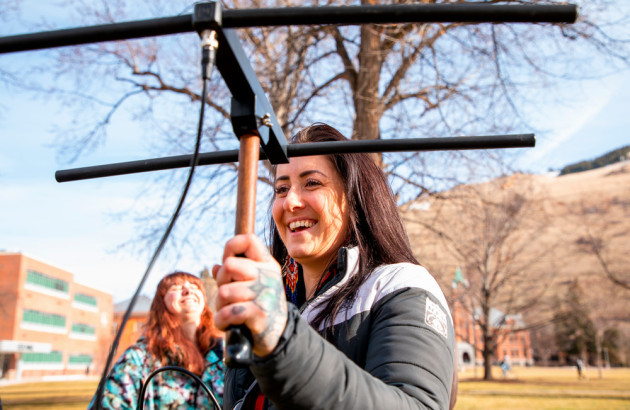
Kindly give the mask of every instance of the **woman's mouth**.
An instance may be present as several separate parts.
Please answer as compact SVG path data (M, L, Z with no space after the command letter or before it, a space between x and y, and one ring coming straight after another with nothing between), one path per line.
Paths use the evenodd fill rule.
M294 221L289 223L289 230L294 233L297 232L307 229L315 225L317 221L309 220L301 220L297 221Z

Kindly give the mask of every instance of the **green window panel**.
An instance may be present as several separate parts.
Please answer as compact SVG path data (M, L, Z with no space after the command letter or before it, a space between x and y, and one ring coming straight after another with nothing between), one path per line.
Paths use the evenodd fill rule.
M22 353L22 361L30 363L62 363L63 358L62 356L62 352L58 351L53 351L49 353Z
M47 313L29 309L24 309L22 318L23 322L59 327L66 327L66 317L56 314Z
M95 297L81 293L75 293L74 300L78 302L96 307L97 305L97 300Z
M32 270L28 270L27 275L26 282L29 283L65 293L68 293L69 285L66 281L46 275L42 273Z
M74 333L78 333L94 335L95 333L95 327L85 324L79 323L76 323L72 324L72 332Z
M69 357L68 364L90 364L92 361L92 356L90 355L84 354L80 354L78 355L70 355Z

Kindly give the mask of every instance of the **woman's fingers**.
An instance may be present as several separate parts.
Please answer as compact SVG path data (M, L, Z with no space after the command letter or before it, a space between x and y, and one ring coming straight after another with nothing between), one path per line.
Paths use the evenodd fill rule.
M242 235L237 235L229 240L226 244L224 249L223 260L230 257L237 256L243 256L251 260L263 262L272 258L263 242L258 237L253 234L240 234Z
M265 356L274 350L285 328L288 315L287 312L287 304L283 286L279 272L279 266L274 259L273 263L259 264L258 269L258 278L252 283L248 283L249 289L254 293L252 314L246 319L245 323L250 329L254 338L254 353L259 356Z
M222 330L226 330L229 326L244 324L252 331L255 343L254 352L261 356L268 354L274 349L286 323L287 310L283 287L275 271L261 268L257 280L226 283L218 288L216 303L218 308L214 319L217 327Z
M273 351L285 327L287 318L287 310L286 299L280 273L280 266L271 256L262 242L255 235L245 234L236 236L228 241L225 247L222 265L215 265L212 271L219 287L216 301L217 305L217 312L215 316L215 323L219 329L224 330L230 326L244 324L250 329L254 338L254 353L262 357Z
M243 303L237 303L226 306L218 310L214 316L214 321L217 328L223 331L227 330L230 326L235 325L239 325L244 324L248 316L247 308L246 305L250 302L245 302Z
M245 302L252 301L256 295L251 289L251 281L243 281L239 282L235 282L227 283L219 287L217 293L216 297L217 302L223 306L240 302Z
M216 301L217 310L230 305L241 302L252 302L263 315L272 315L282 308L281 304L285 302L284 290L279 272L279 266L275 263L258 263L242 258L228 258L225 264L218 268L215 275L218 286Z
M258 263L243 257L230 256L224 259L223 265L218 266L217 270L213 269L213 274L218 286L228 283L238 281L248 281L255 280L257 276L257 269L256 264Z

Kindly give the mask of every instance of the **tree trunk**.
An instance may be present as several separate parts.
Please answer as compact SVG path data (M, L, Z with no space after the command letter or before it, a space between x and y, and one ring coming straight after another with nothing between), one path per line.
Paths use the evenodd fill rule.
M598 373L599 379L603 379L602 362L602 338L601 331L597 329L596 334L596 362L598 369Z
M381 58L379 48L380 42L379 35L376 28L371 25L364 25L361 29L361 50L359 56L359 70L357 78L357 85L354 97L355 112L354 127L354 137L357 139L380 139L379 122L381 115L379 92L378 88L380 77Z
M383 53L381 49L380 28L375 25L361 25L361 40L360 51L358 56L359 64L353 98L355 113L352 139L380 139L380 132L379 123L383 113L383 105L380 98L379 91L380 76L383 59ZM382 154L372 154L378 165L382 165ZM363 0L362 4L373 5L375 0Z
M491 335L484 335L484 345L483 349L484 367L484 380L493 380L492 370L493 352L491 348L492 344L492 339Z
M484 370L484 380L493 380L492 369L492 361L494 353L493 350L494 345L493 341L492 326L490 319L490 308L487 299L488 292L484 292L484 301L482 304L482 312L484 325L482 327L483 340L484 340L483 348Z

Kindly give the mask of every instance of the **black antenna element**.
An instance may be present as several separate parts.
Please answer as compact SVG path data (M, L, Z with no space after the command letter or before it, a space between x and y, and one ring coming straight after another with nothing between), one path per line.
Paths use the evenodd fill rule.
M304 25L324 25L328 24L349 25L372 23L440 23L455 22L476 24L477 23L573 23L577 18L577 6L569 4L563 5L503 5L476 3L472 4L417 4L354 6L294 7L283 8L223 10L222 28L239 28L269 26ZM9 36L0 38L0 53L5 53L128 39L167 35L195 31L195 14L100 25ZM206 7L202 2L195 6L199 6Z
M479 136L463 137L399 139L383 140L358 140L312 143L306 144L291 144L287 146L287 154L288 158L313 155L322 155L334 153L353 153L364 152L368 153L383 152L460 150L532 147L536 146L534 134L517 134L515 135ZM181 155L165 157L61 170L56 171L55 178L57 182L67 182L154 171L188 167L190 163L190 155ZM234 162L238 161L238 150L228 150L199 154L198 165L213 165ZM260 150L260 159L267 159L265 152Z

